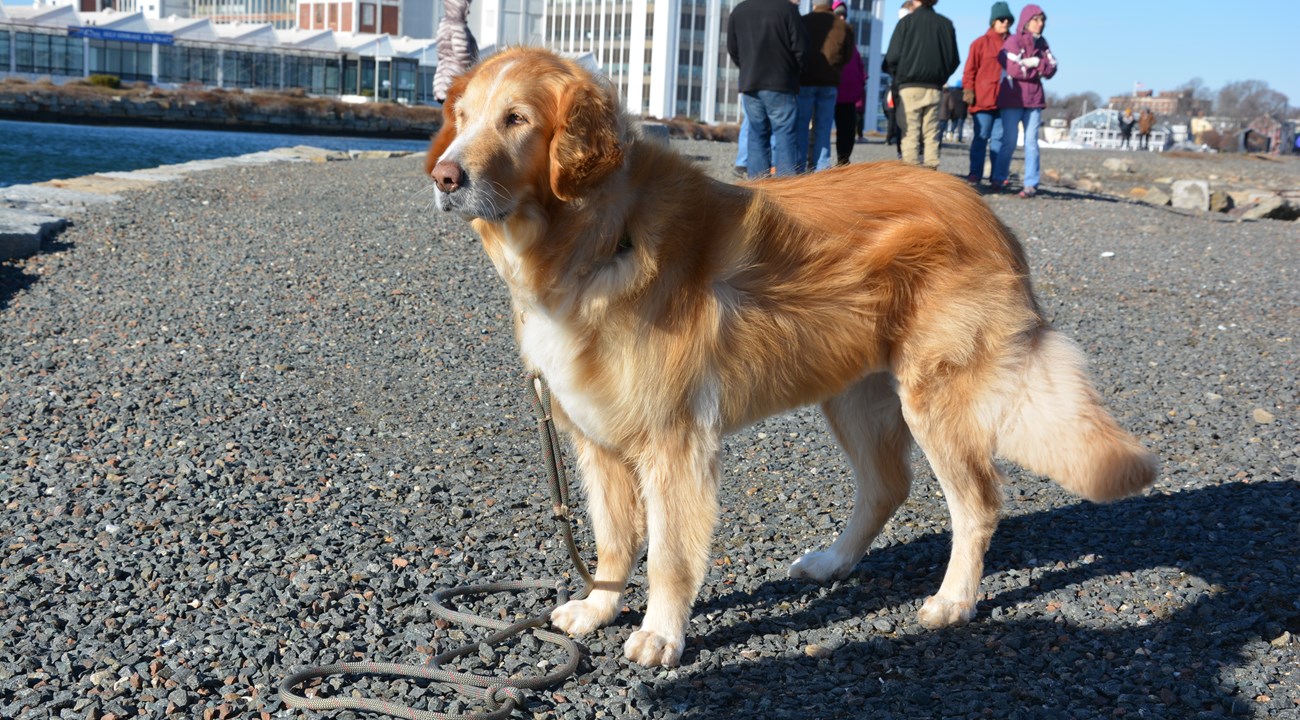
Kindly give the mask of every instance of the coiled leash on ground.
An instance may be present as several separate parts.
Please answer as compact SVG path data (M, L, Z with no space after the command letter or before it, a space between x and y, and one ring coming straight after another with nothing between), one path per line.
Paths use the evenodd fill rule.
M279 696L286 707L314 710L362 710L413 720L497 720L507 717L524 702L524 690L536 690L557 685L575 673L581 656L578 645L566 635L539 629L535 634L541 641L561 647L567 654L567 661L553 672L540 677L516 679L487 676L441 669L442 665L477 650L481 644L493 645L530 629L540 628L549 623L551 612L512 624L490 618L452 610L445 603L457 597L554 588L558 595L557 607L570 599L562 581L520 580L458 587L434 593L431 610L435 616L450 622L489 628L497 631L483 640L441 653L422 665L358 662L333 664L305 669L289 676L279 685ZM415 709L401 704L368 697L309 698L295 690L307 681L337 675L371 675L430 680L448 687L463 696L486 706L485 712L455 714ZM531 375L529 379L533 406L549 476L554 518L565 540L570 557L586 586L574 599L584 599L594 585L592 577L581 557L573 537L568 484L561 459L559 439L552 417L549 387L539 375Z

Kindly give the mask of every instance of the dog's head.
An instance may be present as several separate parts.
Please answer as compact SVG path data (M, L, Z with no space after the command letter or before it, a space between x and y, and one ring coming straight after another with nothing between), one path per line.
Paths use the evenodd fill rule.
M425 169L435 184L438 206L471 219L503 222L528 202L572 201L623 164L625 122L612 89L581 66L545 50L521 47L494 55L451 84L444 107L443 125L427 152Z

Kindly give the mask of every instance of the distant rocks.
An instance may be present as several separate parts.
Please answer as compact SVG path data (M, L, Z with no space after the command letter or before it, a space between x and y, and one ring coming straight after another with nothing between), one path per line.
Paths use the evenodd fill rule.
M1130 160L1123 158L1108 158L1103 163L1104 168L1116 173L1128 174L1134 172L1133 164Z
M1209 181L1202 179L1171 180L1163 177L1155 182L1168 181L1169 187L1168 192L1157 185L1134 187L1127 192L1129 197L1144 203L1157 206L1171 206L1177 209L1222 215L1241 220L1271 220L1294 221L1300 218L1300 198L1263 190L1228 190L1214 188Z
M1209 207L1210 191L1208 182L1204 180L1179 180L1172 183L1171 205L1176 208L1191 210L1208 211Z
M1203 214L1208 219L1245 221L1252 220L1291 221L1300 220L1300 183L1296 182L1300 165L1291 158L1241 154L1133 153L1112 153L1081 151L1048 153L1041 176L1044 184L1086 195L1118 197L1182 213Z

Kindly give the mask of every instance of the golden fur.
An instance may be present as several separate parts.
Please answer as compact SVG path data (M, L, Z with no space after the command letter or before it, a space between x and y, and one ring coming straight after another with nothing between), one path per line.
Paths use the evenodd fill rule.
M627 657L646 666L679 662L692 603L707 569L720 477L721 436L779 411L819 402L856 475L855 508L843 532L826 550L808 553L791 566L790 575L824 581L848 575L910 490L909 453L913 440L923 449L946 495L953 523L953 553L941 586L919 611L922 624L933 629L972 619L985 552L997 521L1001 497L997 455L1051 477L1082 497L1104 502L1138 492L1154 479L1155 460L1104 411L1073 343L1048 328L1034 300L1022 247L973 191L952 176L894 163L855 165L800 177L735 186L715 181L665 146L643 140L605 83L579 66L540 49L517 49L495 54L450 89L443 128L430 146L426 168L438 187L438 206L469 218L512 296L521 355L551 383L562 427L574 442L598 546L597 588L589 598L558 607L551 620L576 635L614 620L633 562L648 547L649 601L643 624L624 645Z

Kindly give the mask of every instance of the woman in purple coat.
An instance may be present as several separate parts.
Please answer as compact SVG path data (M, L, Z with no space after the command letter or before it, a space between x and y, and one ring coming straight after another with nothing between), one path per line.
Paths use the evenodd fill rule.
M990 181L995 189L1005 188L1020 126L1024 125L1025 134L1024 145L1025 166L1021 196L1027 198L1035 196L1040 173L1038 135L1045 98L1041 80L1055 76L1057 64L1043 33L1047 17L1039 5L1029 4L1021 11L1017 32L1008 37L998 58L1006 73L999 86L998 105L1004 138Z

